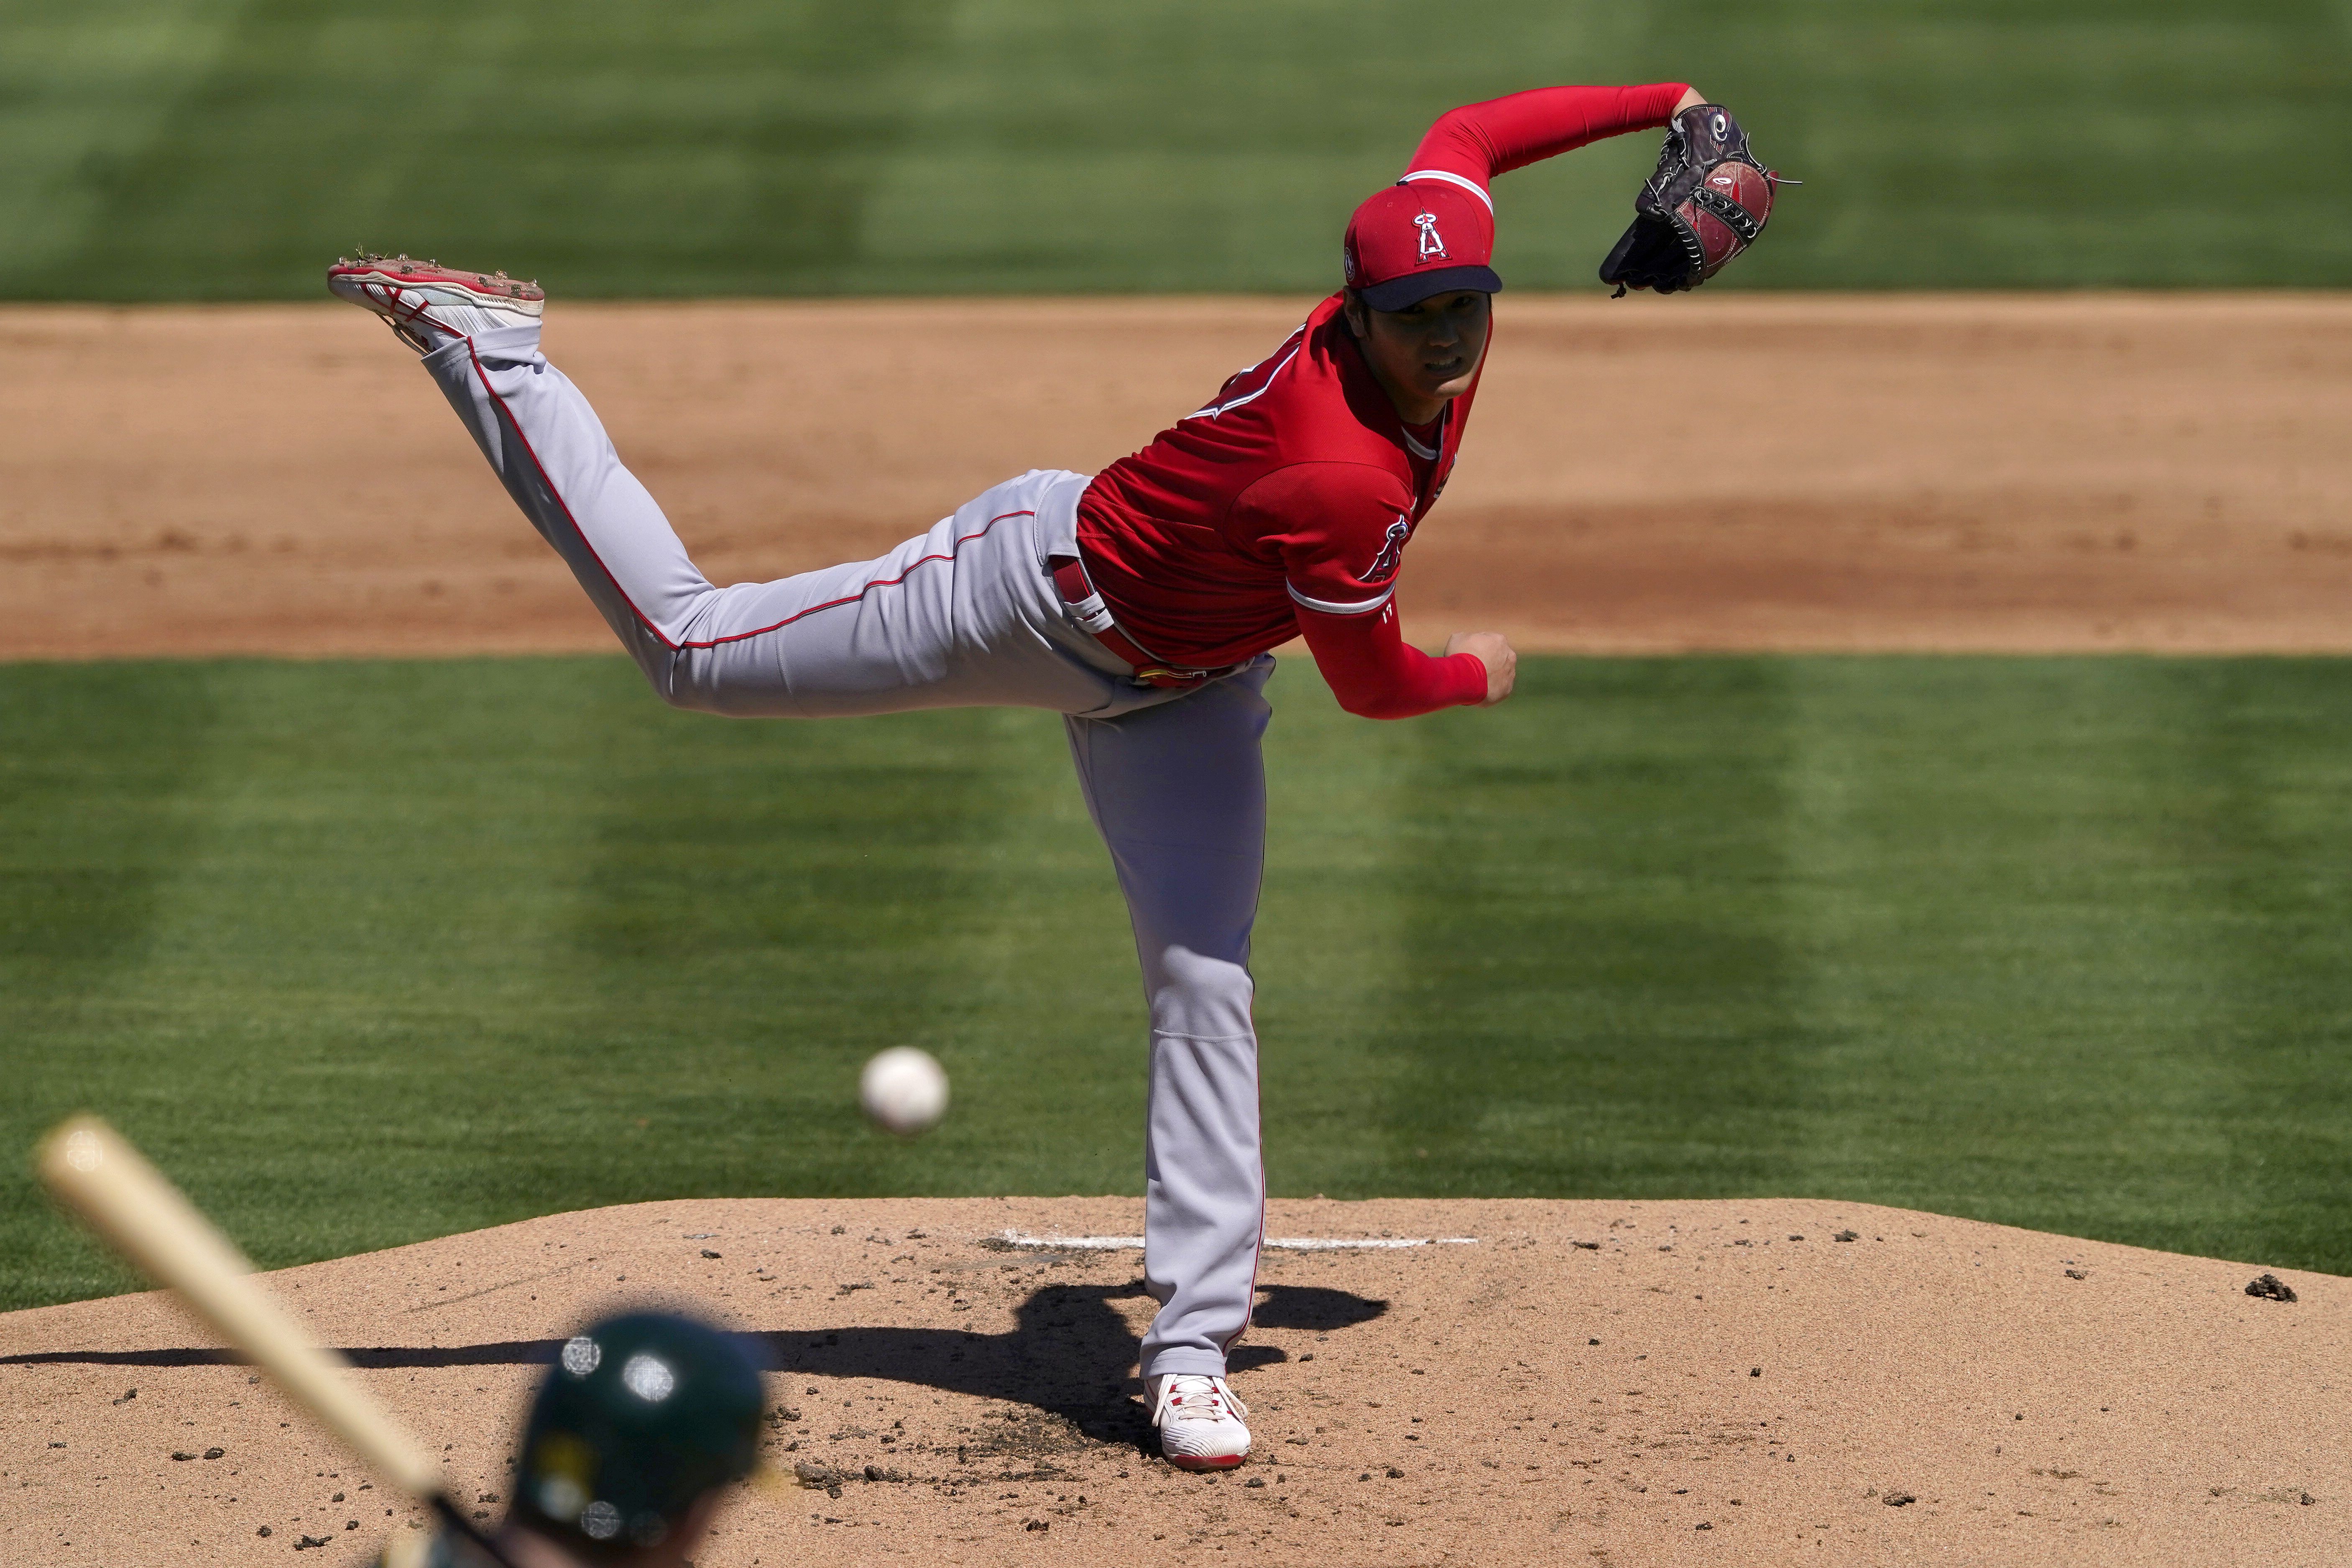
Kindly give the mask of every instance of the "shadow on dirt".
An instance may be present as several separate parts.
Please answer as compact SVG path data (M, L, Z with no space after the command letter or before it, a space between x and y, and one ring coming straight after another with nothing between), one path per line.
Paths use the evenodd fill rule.
M1015 1329L1005 1334L875 1327L763 1334L774 1368L788 1375L891 1379L1034 1408L1058 1417L1091 1442L1149 1444L1149 1414L1140 1405L1135 1370L1140 1341L1111 1302L1145 1296L1139 1282L1117 1286L1048 1285L1033 1292L1017 1310ZM1328 1331L1370 1321L1387 1310L1387 1302L1320 1287L1264 1286L1255 1321L1261 1327ZM1243 1344L1229 1353L1229 1368L1236 1374L1289 1359L1280 1348Z
M1145 1296L1139 1281L1118 1286L1047 1285L1032 1292L1016 1310L1016 1325L1007 1333L863 1326L809 1331L761 1331L745 1335L770 1369L784 1377L885 1378L1033 1408L1066 1424L1073 1436L1097 1443L1149 1445L1150 1432L1134 1373L1140 1341L1112 1302ZM1328 1332L1368 1321L1386 1312L1387 1302L1326 1288L1265 1284L1254 1321L1260 1328ZM547 1339L443 1347L354 1347L339 1352L362 1369L552 1364L565 1342ZM66 1364L164 1367L247 1363L233 1352L205 1347L126 1351L58 1351L0 1356L0 1365ZM1236 1374L1289 1359L1280 1348L1243 1344L1232 1351L1228 1364ZM781 1405L794 1405L799 1388L785 1388ZM1023 1432L1022 1447L1034 1446L1037 1433Z

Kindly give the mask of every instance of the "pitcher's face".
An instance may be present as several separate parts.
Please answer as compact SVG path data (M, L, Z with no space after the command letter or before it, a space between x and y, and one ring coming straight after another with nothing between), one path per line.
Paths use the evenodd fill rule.
M1436 416L1444 403L1467 391L1483 360L1491 324L1489 294L1465 289L1435 295L1396 311L1382 311L1351 302L1348 313L1369 362L1409 422L1418 424Z

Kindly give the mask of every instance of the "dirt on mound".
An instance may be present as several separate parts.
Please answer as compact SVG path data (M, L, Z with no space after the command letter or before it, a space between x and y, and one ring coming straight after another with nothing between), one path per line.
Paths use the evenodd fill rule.
M1289 1201L1272 1205L1257 1322L1234 1359L1257 1444L1244 1469L1214 1479L1178 1472L1155 1458L1133 1359L1150 1309L1132 1249L1139 1203L1079 1200L677 1201L569 1215L278 1272L270 1283L321 1338L353 1355L362 1383L433 1447L485 1519L503 1510L517 1413L567 1334L619 1304L689 1303L761 1340L774 1362L764 1455L783 1483L735 1499L698 1562L705 1568L795 1563L1869 1563L2334 1564L2352 1548L2352 1451L2341 1415L2352 1348L2352 1281L2289 1272L2294 1302L2247 1295L2255 1268L1864 1205L1814 1202ZM353 1565L418 1517L155 1294L0 1316L0 1561L29 1564L278 1562L296 1550Z
M1450 492L1414 541L1400 597L1409 634L1428 644L1467 626L1502 628L1531 648L1599 651L1738 648L2344 650L2352 647L2352 475L2337 458L2352 417L2352 298L2284 295L1504 298L1473 431ZM612 641L559 563L517 515L437 393L381 328L346 305L314 306L0 310L0 658L608 650ZM880 552L994 482L1034 466L1097 469L1135 447L1282 341L1307 301L1240 299L584 305L555 300L546 338L715 581L762 579Z

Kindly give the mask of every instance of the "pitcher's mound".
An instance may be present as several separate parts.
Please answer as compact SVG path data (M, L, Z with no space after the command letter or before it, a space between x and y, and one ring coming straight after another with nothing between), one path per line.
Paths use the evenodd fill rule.
M556 1216L273 1275L280 1294L433 1448L487 1519L504 1508L507 1449L526 1392L572 1329L619 1303L688 1302L764 1340L776 1365L765 1454L785 1484L737 1499L697 1561L704 1568L806 1563L2337 1563L2352 1545L2346 1280L2289 1272L2294 1303L2245 1294L2254 1268L1888 1209L1817 1202L1279 1202L1271 1206L1256 1325L1233 1357L1257 1443L1244 1469L1213 1479L1178 1472L1155 1458L1131 1358L1148 1312L1131 1200L674 1201ZM0 1316L0 1560L32 1564L280 1562L294 1549L355 1564L418 1517L157 1296L142 1295Z

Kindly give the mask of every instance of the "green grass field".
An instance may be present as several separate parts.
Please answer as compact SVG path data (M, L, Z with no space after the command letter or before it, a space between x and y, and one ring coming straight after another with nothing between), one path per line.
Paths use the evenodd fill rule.
M1808 180L1726 287L2352 286L2352 206L2324 136L2352 114L2352 13L2338 0L1499 0L1441 8L1393 0L709 0L686 6L614 0L422 0L394 9L336 0L15 0L0 13L0 299L312 299L334 253L363 242L539 274L566 295L1320 289L1333 287L1344 215L1394 174L1430 118L1453 104L1555 81L1690 79L1742 112L1767 159ZM1517 287L1586 287L1655 150L1645 134L1508 179L1499 267Z
M1283 1194L1817 1195L1871 1200L2234 1258L2352 1272L2352 980L2342 942L2352 902L2352 661L1759 658L1529 663L1511 704L1388 726L1343 717L1303 660L1275 679L1274 831L1258 954L1271 1184ZM83 1106L117 1119L268 1264L331 1256L550 1211L669 1195L1139 1192L1142 1017L1124 918L1048 714L970 711L811 725L722 721L664 710L619 659L0 666L1 1150ZM36 1195L17 1154L0 1163L0 1307L57 1301L127 1282ZM851 1102L863 1058L902 1040L935 1049L953 1072L958 1105L938 1134L905 1146L865 1130Z

